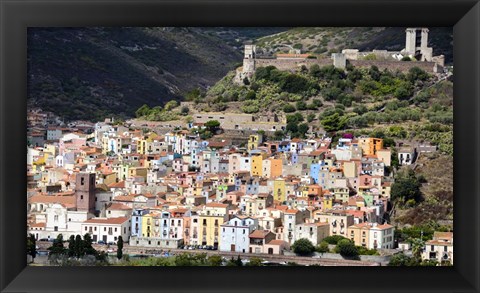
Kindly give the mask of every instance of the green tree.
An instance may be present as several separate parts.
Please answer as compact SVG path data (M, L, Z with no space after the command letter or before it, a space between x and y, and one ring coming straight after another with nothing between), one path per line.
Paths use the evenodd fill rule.
M287 104L283 107L283 111L286 113L291 113L296 111L296 109L293 105L289 104Z
M117 243L117 257L118 259L122 259L123 255L123 240L122 236L119 236Z
M248 266L263 266L262 261L262 259L257 257L252 257L248 260L250 261L245 265Z
M418 179L414 171L409 168L405 168L398 172L396 176L395 181L391 188L391 196L392 200L398 200L403 203L404 203L411 199L415 200L417 203L421 201L422 195L420 190L421 184Z
M393 255L390 260L388 264L388 266L413 266L418 265L418 262L413 258L408 256L403 253L398 253L394 255Z
M321 120L322 127L328 132L332 132L340 130L344 128L348 120L345 116L341 116L337 113L335 113L331 115L326 117Z
M300 137L301 135L301 138L305 138L306 137L306 133L307 133L309 129L309 125L307 123L303 123L299 125L298 126L298 133Z
M339 235L331 235L333 236L328 236L323 239L323 241L329 244L335 245L341 240L346 239L348 239L344 237Z
M181 109L181 114L184 116L188 115L189 111L190 111L188 106L183 106Z
M52 247L51 245L48 249L50 252L49 256L50 255L61 255L65 253L66 251L66 250L63 243L63 235L61 234L60 233L54 241L53 240Z
M150 110L149 106L145 104L139 108L135 113L137 118L145 116L149 114Z
M311 255L315 250L315 248L311 241L305 238L301 238L294 242L292 246L293 251L297 254L303 256Z
M255 91L251 90L246 94L245 99L246 100L254 100L256 99L256 95Z
M185 98L186 98L187 101L193 101L201 96L201 92L200 88L196 88L187 93Z
M223 262L222 257L219 255L213 255L209 257L208 258L208 262L210 266L221 266Z
M178 106L178 102L176 100L172 100L168 102L167 102L164 107L165 111L169 111Z
M336 248L335 246L335 251L344 257L353 258L358 258L359 253L357 248L353 242L351 240L347 239L343 239L338 242Z
M84 242L82 239L80 235L76 235L75 240L74 251L75 249L75 256L78 258L82 257L84 254Z
M68 244L69 242L68 247L68 255L69 257L73 257L75 254L75 237L76 236L72 235L69 237Z
M204 125L210 132L215 133L219 126L220 126L220 122L216 120L208 120Z
M302 110L306 110L307 108L307 104L303 101L297 101L296 104L296 109L301 111Z
M428 73L422 69L416 66L409 69L409 71L406 76L407 80L408 80L413 83L418 80L423 81L427 80L429 77Z
M29 234L29 235L27 238L27 254L31 256L32 258L32 262L34 262L34 258L35 260L37 254L36 245L36 240L34 235L33 234Z
M284 132L281 130L277 130L274 132L273 139L276 140L282 140L284 136Z
M316 248L315 250L318 252L323 253L325 253L329 252L329 247L327 242L326 241L322 241Z
M176 254L174 264L175 262L175 266L190 266L194 265L194 261L193 263L191 254L186 253L182 253L182 254L177 255Z
M309 122L309 123L313 121L315 118L315 114L311 113L307 115L307 122Z
M235 261L236 265L239 266L243 266L243 263L240 257L240 255L238 255L236 260Z

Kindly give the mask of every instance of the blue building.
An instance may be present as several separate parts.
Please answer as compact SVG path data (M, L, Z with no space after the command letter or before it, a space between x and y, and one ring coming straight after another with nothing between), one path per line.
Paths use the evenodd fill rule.
M142 216L149 213L150 211L149 209L139 208L140 209L135 209L132 211L131 224L131 236L137 236L141 237L142 235Z
M320 168L320 164L316 163L312 163L310 166L310 177L312 177L315 184L318 184L319 174Z

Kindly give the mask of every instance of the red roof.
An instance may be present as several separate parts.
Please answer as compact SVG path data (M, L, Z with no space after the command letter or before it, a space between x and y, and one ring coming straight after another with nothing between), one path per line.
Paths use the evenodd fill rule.
M89 223L106 224L121 224L127 221L129 219L126 217L119 217L115 218L93 218L83 222L84 223Z

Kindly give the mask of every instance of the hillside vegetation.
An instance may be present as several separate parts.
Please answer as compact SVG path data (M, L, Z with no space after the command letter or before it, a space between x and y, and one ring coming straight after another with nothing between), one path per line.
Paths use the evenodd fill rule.
M399 51L405 48L405 27L302 27L298 27L282 32L260 38L255 42L258 46L268 52L287 52L293 49L299 49L305 52L329 56L332 53L339 52L343 49L358 49L362 51L382 50ZM434 55L445 55L446 64L453 64L453 29L450 27L430 27L429 40L428 45L434 48Z
M172 99L179 100L185 93L194 88L205 88L219 80L241 60L241 54L217 38L189 28L31 28L28 33L28 101L30 106L39 106L45 110L54 112L68 120L82 119L97 120L108 116L133 117L136 109L143 104L152 106L162 105Z
M281 71L272 66L258 68L253 78L248 84L238 85L232 82L234 72L230 73L208 91L205 98L197 98L198 108L208 111L240 111L260 116L275 113L286 118L287 124L286 134L298 137L305 137L307 128L303 127L303 131L298 131L298 124L306 121L313 130L342 133L365 134L396 139L413 139L430 141L438 145L441 151L449 155L453 155L453 85L451 81L438 79L415 66L408 73L394 72L387 70L381 71L373 65L370 69L349 67L345 70L338 69L331 66L320 67L314 64L310 68L302 67L296 72Z

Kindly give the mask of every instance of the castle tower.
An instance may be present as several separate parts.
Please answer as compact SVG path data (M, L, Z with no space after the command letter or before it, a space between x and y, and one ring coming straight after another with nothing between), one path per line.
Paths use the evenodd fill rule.
M76 176L76 181L75 192L77 208L78 211L86 211L91 213L95 213L95 180L96 178L94 173L78 173Z
M255 65L256 49L256 45L245 45L244 59L243 62L243 72L246 76L250 77L255 71Z
M421 49L424 49L428 47L428 35L429 31L428 28L422 28L421 31L421 46L420 44Z
M406 44L405 49L406 53L413 56L416 52L416 28L407 28L406 31Z
M428 35L429 31L428 28L406 28L406 41L405 52L410 56L415 56L416 58L420 57L419 61L431 61L433 54L433 48L428 47ZM418 31L421 34L417 34Z

